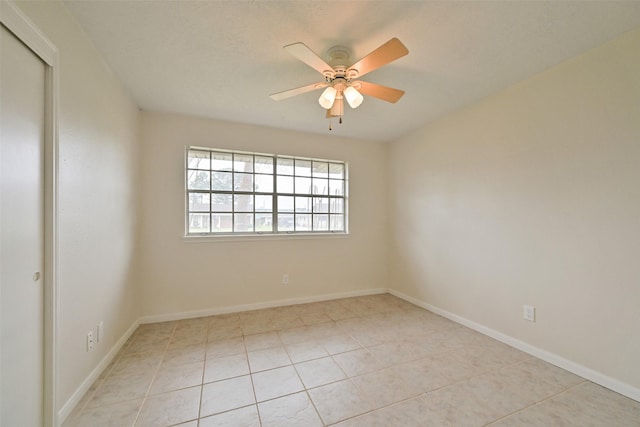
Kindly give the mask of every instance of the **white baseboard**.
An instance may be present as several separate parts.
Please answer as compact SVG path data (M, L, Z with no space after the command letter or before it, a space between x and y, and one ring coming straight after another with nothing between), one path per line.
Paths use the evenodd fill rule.
M370 289L338 293L319 295L315 296L292 298L257 303L232 306L201 310L145 316L139 319L141 324L186 319L238 312L300 304L324 301L352 297L363 296L387 293L389 289L383 288Z
M92 372L87 377L64 405L58 412L56 425L61 426L78 404L85 394L105 369L106 369L129 338L135 331L140 324L139 319L135 321L114 345Z
M422 301L390 288L389 293L446 318L497 340L534 356L538 358L575 374L632 399L640 402L640 389L610 377L602 373L586 367L557 355L524 342L495 330Z

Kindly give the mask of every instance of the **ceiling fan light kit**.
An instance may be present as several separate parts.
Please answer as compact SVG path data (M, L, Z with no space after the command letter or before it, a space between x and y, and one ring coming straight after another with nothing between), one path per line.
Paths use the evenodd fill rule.
M397 102L403 95L404 91L356 79L372 71L398 59L408 54L408 50L397 38L393 38L350 66L346 66L350 57L349 49L341 46L332 47L328 52L329 63L326 62L304 44L300 42L284 46L289 53L320 73L324 77L324 81L270 95L271 98L277 101L318 89L325 88L318 100L321 107L325 109L327 118L340 117L341 124L344 110L344 99L353 110L361 105L365 94L391 103Z
M332 86L328 86L323 92L320 97L318 101L321 106L326 109L330 109L334 103L337 94L337 90Z
M353 86L349 86L344 90L343 94L351 108L356 108L361 105L364 99L363 95Z

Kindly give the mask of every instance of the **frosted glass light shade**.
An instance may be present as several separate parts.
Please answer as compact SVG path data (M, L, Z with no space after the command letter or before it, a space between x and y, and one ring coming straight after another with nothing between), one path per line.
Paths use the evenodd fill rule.
M329 109L333 106L336 96L337 92L335 88L328 86L323 92L320 97L318 101L321 106L325 109Z
M363 95L359 92L358 92L354 87L350 86L345 89L343 93L350 107L354 109L361 105L363 101Z

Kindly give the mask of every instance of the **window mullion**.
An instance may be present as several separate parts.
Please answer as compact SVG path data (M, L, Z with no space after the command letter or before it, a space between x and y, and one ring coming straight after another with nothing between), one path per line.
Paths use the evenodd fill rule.
M233 152L231 158L232 159L231 164L231 175L232 181L231 189L232 193L231 208L231 232L233 233L237 232L235 230L235 155Z
M277 185L277 157L273 156L272 159L273 184L272 201L272 226L274 234L279 232L278 227L277 215L278 209L277 196L278 192Z

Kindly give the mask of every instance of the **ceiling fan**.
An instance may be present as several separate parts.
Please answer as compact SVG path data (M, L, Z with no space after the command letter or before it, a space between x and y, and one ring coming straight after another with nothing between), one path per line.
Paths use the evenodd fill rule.
M299 42L284 46L289 53L323 75L324 81L276 93L269 95L272 99L277 101L319 89L325 89L320 96L318 102L325 109L327 118L338 117L342 120L345 99L351 108L357 108L363 101L363 94L377 98L394 104L404 95L404 91L364 81L358 79L366 74L402 57L408 54L408 50L396 37L388 41L352 65L348 66L350 54L349 49L341 46L332 47L328 52L329 63L326 62L303 43Z

